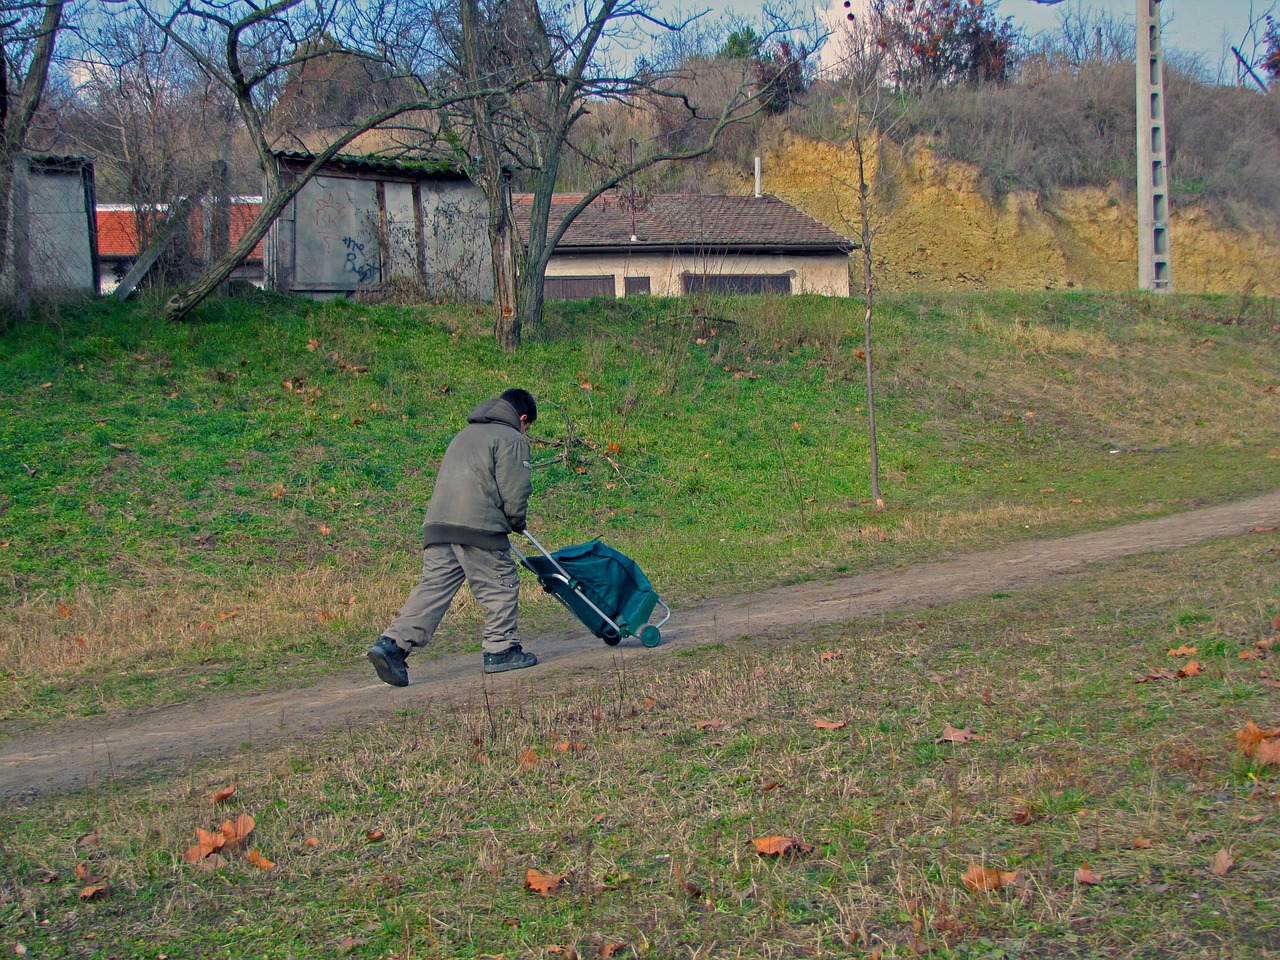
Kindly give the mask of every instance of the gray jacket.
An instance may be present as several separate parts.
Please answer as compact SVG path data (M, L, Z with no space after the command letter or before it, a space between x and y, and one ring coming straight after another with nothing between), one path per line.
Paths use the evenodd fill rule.
M523 529L531 490L531 445L519 431L519 416L510 403L497 397L477 406L468 416L468 425L453 438L441 462L423 526L424 546L437 543L460 543L496 550L509 548L508 532Z

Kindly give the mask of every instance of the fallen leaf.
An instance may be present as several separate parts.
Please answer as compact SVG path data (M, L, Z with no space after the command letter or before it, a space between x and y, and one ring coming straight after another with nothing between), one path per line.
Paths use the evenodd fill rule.
M228 786L213 792L212 799L215 804L224 802L230 798L236 791L236 784L233 783Z
M539 892L544 898L556 891L569 875L568 873L560 874L544 874L531 868L526 871L525 888Z
M227 861L220 854L215 853L199 860L196 864L197 868L205 872L214 872L227 865Z
M376 842L384 839L385 835L384 831L377 828L369 830L366 834L366 838L370 841Z
M1280 767L1280 740L1271 739L1259 744L1252 759L1261 767L1272 766Z
M656 699L652 697L646 697L643 702L643 706L646 711L652 711L656 705Z
M225 821L220 828L221 832L227 843L235 844L244 840L253 830L255 826L254 818L247 814L242 814L234 820Z
M1017 872L1005 872L993 867L988 867L973 862L961 879L964 885L969 889L976 892L983 891L993 891L1015 883L1017 879Z
M696 729L718 729L723 726L722 721L716 720L703 720L697 721L694 725Z
M1134 839L1132 843L1133 848L1138 849L1151 849L1153 845L1152 841L1149 839L1141 836Z
M75 873L78 880L83 883L88 884L96 884L103 879L102 876L94 873L83 863L77 863L75 867Z
M272 861L267 859L260 854L259 848L255 847L248 856L248 860L254 865L265 871L273 869L276 864Z
M768 781L761 786L761 793L767 793L778 788L781 784L777 781Z
M842 651L828 651L820 653L820 662L826 662L839 659L843 656Z
M1168 655L1172 657L1182 657L1194 655L1198 652L1197 648L1184 645L1169 650Z
M1220 848L1215 855L1211 863L1210 868L1213 873L1218 876L1225 876L1234 866L1235 862L1227 848Z
M102 899L109 895L109 884L105 882L87 886L80 891L79 896L80 900L87 900Z
M553 749L559 752L578 751L583 751L587 749L587 744L579 742L564 741L553 745Z
M772 836L754 839L750 842L755 846L758 854L762 856L781 856L795 854L809 854L814 852L817 848L813 845L794 838L783 836Z
M819 729L832 730L843 728L847 724L843 721L832 721L820 719L814 722L814 726Z
M534 749L529 748L517 757L517 763L520 770L529 771L536 767L538 763L538 755Z
M969 728L961 729L957 729L952 724L947 723L941 737L937 738L936 743L950 742L961 743L984 739L982 736L974 734Z
M1263 731L1254 721L1250 720L1241 730L1237 731L1236 736L1237 743L1242 753L1247 757L1252 757L1260 743L1280 735L1280 728L1275 728Z
M1239 651L1238 658L1242 660L1256 660L1262 658L1262 653L1256 649L1247 649Z
M72 613L71 609L63 602L58 602L57 609L61 616L66 617L70 617Z
M320 842L318 838L314 837L309 837L304 841L304 845L311 848L315 848L319 846Z
M331 528L324 524L321 524L319 528L319 533L323 536L329 536L332 532Z
M1029 804L1023 804L1016 808L1010 816L1011 823L1021 826L1026 826L1038 819L1036 811L1033 805Z
M1202 672L1202 668L1198 661L1193 660L1187 662L1175 675L1176 678L1181 678L1194 677Z
M1212 834L1208 832L1200 832L1192 831L1187 834L1187 840L1189 844L1196 845L1202 843L1212 838Z
M1075 875L1076 882L1083 885L1098 885L1103 881L1093 872L1085 860L1077 871Z
M607 942L601 946L600 955L603 960L608 960L618 954L628 949L628 944L622 943Z

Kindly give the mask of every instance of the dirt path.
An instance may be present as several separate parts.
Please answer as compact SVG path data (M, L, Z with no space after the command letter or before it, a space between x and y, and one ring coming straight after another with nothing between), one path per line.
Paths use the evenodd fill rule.
M757 636L914 608L930 607L993 592L1024 589L1091 570L1129 555L1181 547L1280 524L1279 491L1256 498L1049 541L1028 543L905 568L769 590L680 609L663 629L663 646L647 651L634 638L610 649L582 630L529 638L529 647L538 653L542 663L532 671L489 678L497 687L525 684L554 673L612 670L618 660L661 655L722 638ZM263 748L313 732L389 720L399 711L435 700L474 697L483 687L478 654L411 667L411 685L397 690L379 683L365 663L311 686L244 696L212 698L119 717L76 719L0 744L0 798L80 788L115 778L136 776L197 757L228 755L247 742Z

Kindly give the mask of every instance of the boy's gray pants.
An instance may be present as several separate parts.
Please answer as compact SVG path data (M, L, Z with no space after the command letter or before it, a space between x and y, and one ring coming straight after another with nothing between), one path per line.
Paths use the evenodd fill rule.
M516 564L509 550L491 550L464 544L432 544L424 547L422 577L410 592L398 615L382 633L408 652L429 642L465 580L474 598L486 609L488 615L484 623L482 646L485 653L502 653L517 641L517 626L519 579Z

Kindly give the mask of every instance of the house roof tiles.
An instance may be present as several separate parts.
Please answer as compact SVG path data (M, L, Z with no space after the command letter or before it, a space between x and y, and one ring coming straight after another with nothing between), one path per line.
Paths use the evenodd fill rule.
M849 252L857 245L799 209L770 195L759 197L745 196L670 194L638 198L633 207L629 197L614 192L596 199L577 216L556 247L558 252L616 249L662 249L775 250L793 252ZM532 195L513 196L513 212L521 238L528 236ZM582 199L583 194L557 194L552 201L551 220L553 224Z
M135 208L128 204L99 204L96 209L99 257L132 259L140 253ZM236 198L231 202L230 217L230 240L232 244L238 241L261 208L261 198ZM188 228L192 246L198 249L203 245L204 227L204 212L202 207L198 207L189 214ZM248 261L261 261L263 257L263 244L260 240L249 254ZM161 209L152 215L161 221L168 211Z

